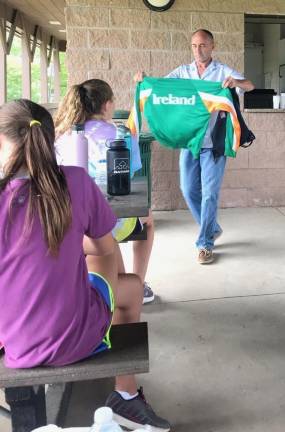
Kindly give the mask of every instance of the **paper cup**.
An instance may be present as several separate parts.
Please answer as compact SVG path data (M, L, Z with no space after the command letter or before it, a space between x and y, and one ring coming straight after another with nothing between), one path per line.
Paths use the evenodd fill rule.
M285 109L285 93L281 93L280 100L280 107L281 109Z
M273 98L273 108L275 109L279 109L280 105L280 96L278 95L274 95Z

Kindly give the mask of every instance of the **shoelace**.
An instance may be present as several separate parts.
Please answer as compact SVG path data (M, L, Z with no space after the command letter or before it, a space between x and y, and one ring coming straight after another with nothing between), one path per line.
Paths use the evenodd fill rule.
M150 411L151 410L153 412L154 412L152 408L148 403L146 400L146 399L143 392L143 387L141 386L138 390L139 396L143 401Z
M138 390L139 395L142 400L143 400L146 405L147 403L147 402L143 392L143 387L141 386Z
M207 256L211 254L211 251L208 250L204 248L200 250L199 255L204 254Z

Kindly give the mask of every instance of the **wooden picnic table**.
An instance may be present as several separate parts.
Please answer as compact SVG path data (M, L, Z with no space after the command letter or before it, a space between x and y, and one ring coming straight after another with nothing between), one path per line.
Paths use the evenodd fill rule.
M148 216L149 209L148 198L148 190L147 177L136 177L131 180L131 192L129 195L115 196L111 196L106 193L106 188L100 185L101 189L109 203L117 217L122 218L133 217L138 216L136 217Z

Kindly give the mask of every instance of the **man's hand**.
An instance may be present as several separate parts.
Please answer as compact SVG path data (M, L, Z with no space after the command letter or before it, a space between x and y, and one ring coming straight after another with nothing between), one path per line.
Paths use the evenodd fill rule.
M223 81L222 86L224 88L233 88L237 87L242 89L244 91L251 91L254 89L254 85L253 84L250 80L244 79L243 80L232 78L234 77L230 76Z
M144 76L146 76L145 72L144 71L141 71L137 72L134 76L134 78L133 78L135 82L139 82L143 81Z
M234 78L230 76L228 77L223 81L222 86L224 88L230 88L239 87L238 82L238 80L234 79Z

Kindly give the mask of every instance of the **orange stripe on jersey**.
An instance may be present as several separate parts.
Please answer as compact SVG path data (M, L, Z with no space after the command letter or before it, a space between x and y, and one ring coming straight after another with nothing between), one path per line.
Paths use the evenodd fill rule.
M222 111L228 112L230 113L233 125L234 133L234 140L232 148L236 151L240 145L241 131L236 112L233 107L229 104L227 104L224 102L213 101L207 100L202 97L203 102L206 106L209 111L209 112Z

